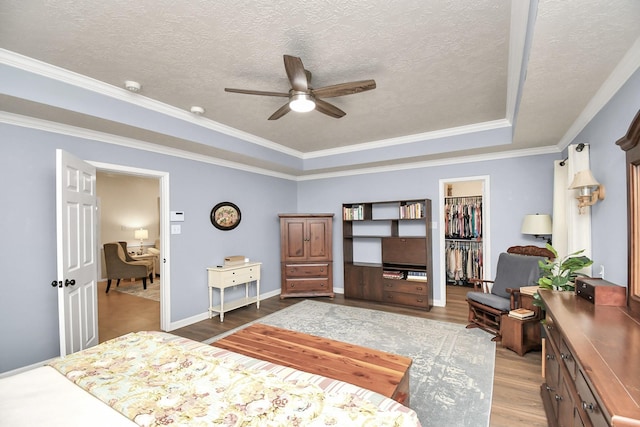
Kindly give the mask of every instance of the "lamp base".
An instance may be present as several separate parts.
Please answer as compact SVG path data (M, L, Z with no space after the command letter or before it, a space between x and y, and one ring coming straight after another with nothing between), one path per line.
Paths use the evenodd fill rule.
M545 240L547 244L552 245L552 239L550 237L546 237L541 235L534 235L535 238L539 238Z

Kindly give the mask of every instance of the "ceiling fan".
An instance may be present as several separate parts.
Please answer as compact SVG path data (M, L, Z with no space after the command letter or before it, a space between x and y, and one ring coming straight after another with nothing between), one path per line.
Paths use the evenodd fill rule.
M270 116L269 120L279 119L290 111L307 112L314 109L333 118L340 118L347 114L344 111L322 99L358 93L376 88L375 80L364 80L333 85L315 89L310 86L311 73L305 69L300 58L284 54L284 65L291 87L288 93L226 88L227 92L267 96L288 97L289 101Z

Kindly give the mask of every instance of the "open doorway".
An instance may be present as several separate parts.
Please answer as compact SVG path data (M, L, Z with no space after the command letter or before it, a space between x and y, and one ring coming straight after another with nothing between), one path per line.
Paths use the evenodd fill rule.
M99 341L103 342L130 332L160 329L160 289L161 279L159 261L160 247L160 187L158 178L103 171L96 171L96 194L98 198L97 232L98 250L98 305ZM104 244L123 242L126 249L127 261L140 261L152 264L151 280L145 278L144 285L142 279L121 278L118 282L111 285L109 293L106 293L108 267L105 259Z
M490 215L489 202L489 176L484 176L440 179L440 219L442 225L440 235L440 294L444 303L446 300L447 288L453 286L459 287L471 286L470 278L485 279L490 271L489 219ZM465 294L459 292L455 294Z
M149 323L141 317L155 316L155 324L159 324L159 330L170 331L170 264L166 262L169 258L169 175L165 172L108 164L90 162L97 168L97 186L101 186L100 180L106 181L110 179L114 181L107 186L111 195L116 198L115 206L121 205L122 209L113 209L114 203L107 203L112 206L108 209L101 209L98 218L96 242L99 261L98 274L99 281L104 278L102 263L102 244L112 241L125 241L130 252L136 254L142 249L143 257L150 254L153 249L157 249L156 256L150 258L154 263L154 274L159 285L157 301L148 300L151 305L142 303L130 308L140 316L131 326L149 330ZM129 301L136 296L113 291L116 287L114 282L108 296L121 297L119 301ZM107 317L110 323L121 322L116 312L113 317ZM135 231L141 228L147 230L143 239ZM112 187L127 187L127 196L123 191L117 192ZM99 309L99 330L105 318ZM99 294L105 294L105 287L100 285ZM100 205L106 204L102 197L98 200ZM135 199L140 199L142 204L136 205ZM104 220L109 223L100 225ZM121 284L129 280L124 278ZM100 335L100 342L104 341Z

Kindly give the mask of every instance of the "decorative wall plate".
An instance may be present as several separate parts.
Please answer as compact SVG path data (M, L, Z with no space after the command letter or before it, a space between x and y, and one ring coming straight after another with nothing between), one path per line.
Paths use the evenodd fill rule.
M241 211L236 205L230 202L221 202L214 206L210 214L210 220L215 227L221 230L231 230L237 227L241 220Z

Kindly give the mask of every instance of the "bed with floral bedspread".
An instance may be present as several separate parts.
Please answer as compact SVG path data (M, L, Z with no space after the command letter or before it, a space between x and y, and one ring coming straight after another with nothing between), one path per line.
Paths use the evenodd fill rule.
M379 394L342 382L253 359L217 348L162 332L142 332L128 334L83 351L52 361L50 365L75 384L139 425L144 426L176 425L205 426L379 426L415 427L421 426L414 411Z

